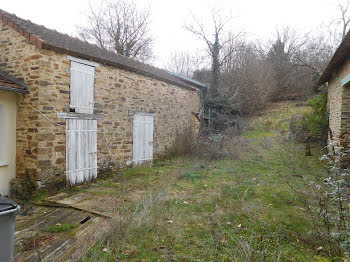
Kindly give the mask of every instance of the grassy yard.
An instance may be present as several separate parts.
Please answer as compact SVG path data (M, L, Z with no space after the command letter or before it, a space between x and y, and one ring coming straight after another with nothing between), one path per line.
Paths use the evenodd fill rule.
M322 170L319 160L322 149L313 147L313 156L305 158L303 146L290 143L286 139L290 116L307 112L308 107L297 107L292 103L277 104L268 114L251 120L251 128L240 137L226 143L227 157L219 160L207 160L194 157L173 159L156 162L152 168L125 169L116 177L100 181L92 193L117 198L120 204L114 208L119 217L115 224L115 230L98 244L90 249L89 254L81 261L344 261L343 259L329 258L326 252L316 249L322 244L310 236L311 221L295 189L301 188L308 180L317 180ZM86 193L91 189L85 188Z

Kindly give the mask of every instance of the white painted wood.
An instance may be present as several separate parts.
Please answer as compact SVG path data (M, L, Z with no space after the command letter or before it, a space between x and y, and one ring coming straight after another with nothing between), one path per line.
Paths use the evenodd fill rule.
M66 119L66 172L67 180L70 185L74 185L93 180L97 177L97 120L73 119Z
M75 109L75 112L78 113L93 114L94 100L94 67L76 62L71 60L71 65L70 72L71 70L70 83L70 107Z
M149 115L135 114L133 122L134 127L133 130L133 165L139 165L146 162L151 162L153 159L153 139L154 119L154 115Z
M9 161L5 160L0 160L0 167L4 166L8 166L9 165Z
M99 64L94 62L82 59L76 58L77 57L67 56L67 60L68 59L75 62L91 66L95 67L99 67Z

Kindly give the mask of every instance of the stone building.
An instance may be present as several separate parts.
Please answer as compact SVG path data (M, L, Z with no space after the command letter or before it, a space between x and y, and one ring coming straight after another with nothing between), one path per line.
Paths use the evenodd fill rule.
M318 85L328 83L328 99L329 121L329 140L334 140L340 142L341 145L347 148L350 148L350 33L348 33L339 46L325 70L318 81Z
M17 181L29 175L40 186L47 186L62 183L77 184L95 178L98 172L115 167L141 164L145 162L151 162L154 156L166 152L172 145L177 137L190 130L194 133L198 132L199 120L196 115L200 110L200 100L198 92L204 85L195 81L102 49L66 35L0 10L0 70L14 78L22 80L27 93L17 94L16 101L16 171L8 177L16 176ZM4 93L0 90L0 109L3 104Z

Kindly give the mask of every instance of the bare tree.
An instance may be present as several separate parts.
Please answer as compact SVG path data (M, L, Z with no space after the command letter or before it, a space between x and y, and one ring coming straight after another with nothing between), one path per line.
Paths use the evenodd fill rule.
M187 51L176 51L171 53L169 60L165 67L167 70L189 77L193 77L193 73L201 67L203 59L201 57L198 52L194 53L191 53Z
M329 62L334 52L334 47L326 37L321 33L319 35L307 36L307 39L305 43L300 49L293 57L295 65L309 69L309 72L316 75L318 77L320 76Z
M340 11L341 15L340 19L339 17L339 22L341 23L342 27L342 38L343 40L346 35L348 30L349 22L350 24L349 7L349 0L342 1L338 0L338 7Z
M256 43L250 43L243 39L231 43L230 49L235 50L227 60L222 69L221 78L220 91L225 98L229 101L231 108L236 110L243 114L253 114L265 107L270 100L271 93L274 88L275 84L273 77L273 71L271 65L266 62L266 55L260 51Z
M100 47L117 53L122 55L144 61L151 59L153 55L152 48L153 39L150 35L149 31L150 17L150 8L143 9L139 9L133 0L111 0L107 2L103 2L97 7L95 7L90 4L90 10L87 16L88 22L88 26L78 26L78 35L85 41L93 43Z
M203 40L207 47L207 51L211 59L211 82L209 90L209 95L214 98L219 96L218 89L220 77L220 68L225 61L230 55L230 52L227 52L223 58L221 52L229 42L239 36L226 32L225 28L227 24L231 21L231 17L224 17L221 12L215 9L212 9L211 12L212 32L206 30L203 20L197 17L191 12L192 23L185 25L185 29L186 29L197 37L198 39Z

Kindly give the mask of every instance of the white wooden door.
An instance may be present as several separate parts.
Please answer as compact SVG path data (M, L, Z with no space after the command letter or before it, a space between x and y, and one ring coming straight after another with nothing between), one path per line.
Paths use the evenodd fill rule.
M141 115L135 114L133 122L134 127L133 130L133 165L139 165L146 162L152 162L153 158L153 137L154 119L154 115Z
M66 119L66 174L67 180L70 185L74 185L93 180L97 178L97 120L68 119Z
M70 69L71 73L70 82L70 107L74 108L76 113L83 113L92 114L94 105L94 73L95 67L73 61L71 61L71 65Z

